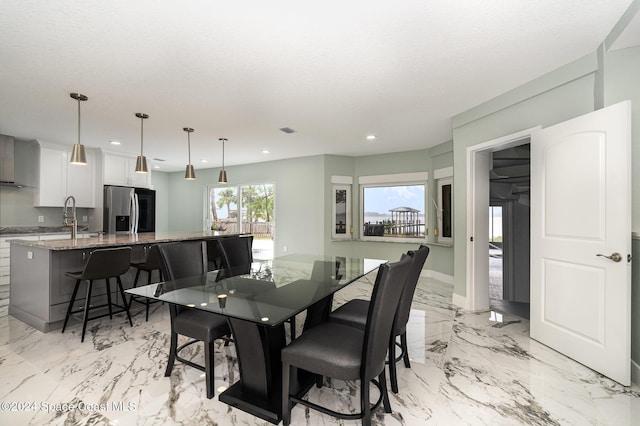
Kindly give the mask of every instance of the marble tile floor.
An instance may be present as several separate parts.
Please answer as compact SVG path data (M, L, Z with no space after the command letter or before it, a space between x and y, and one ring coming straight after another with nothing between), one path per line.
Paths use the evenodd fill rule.
M0 285L0 317L6 316L8 313L9 299L10 289L10 285L6 284L8 285Z
M626 388L528 338L528 322L518 317L495 312L469 313L457 309L451 304L452 285L422 277L416 292L408 332L412 369L398 364L400 394L391 394L392 415L379 410L373 416L373 425L637 425L640 418L640 394L637 388ZM10 316L0 318L0 425L270 425L264 421L213 399L206 399L204 378L202 372L177 363L171 378L164 377L169 341L169 317L166 305L154 304L149 322L145 322L142 305L135 304L134 327L130 327L123 315L91 322L85 343L80 343L80 323L72 324L63 335L58 331L43 334ZM310 390L310 397L333 408L348 411L359 405L357 387L354 383L333 381L327 386ZM220 344L216 350L216 386L223 388L239 379L233 345L226 347ZM292 425L359 425L360 421L339 420L298 406L292 410ZM367 297L374 277L370 275L336 294L335 306L353 297ZM202 360L202 346L194 345L193 360ZM372 386L372 399L378 397Z

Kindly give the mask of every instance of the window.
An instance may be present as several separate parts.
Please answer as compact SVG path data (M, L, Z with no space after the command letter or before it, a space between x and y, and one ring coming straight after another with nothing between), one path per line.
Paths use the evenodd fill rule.
M273 239L275 231L275 218L274 214L275 200L274 184L260 184L258 185L228 186L211 186L207 188L205 212L206 216L205 229L209 229L229 233L245 233L254 235L253 251L255 259L273 259Z
M361 194L360 204L361 208L361 236L362 240L381 241L400 241L404 242L427 238L426 217L427 184L428 172L376 176L364 176L359 179Z
M453 215L452 211L453 189L453 168L449 167L444 169L439 169L434 172L434 178L436 179L437 193L436 216L437 222L434 234L438 242L445 243L453 243Z
M351 196L352 178L349 176L332 176L332 240L352 239L351 208Z

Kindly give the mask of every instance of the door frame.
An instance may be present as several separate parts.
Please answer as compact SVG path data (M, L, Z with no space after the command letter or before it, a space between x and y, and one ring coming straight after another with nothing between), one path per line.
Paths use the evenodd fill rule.
M466 241L467 265L466 286L465 309L473 312L489 310L488 243L489 226L488 222L489 192L489 170L487 166L490 161L489 154L493 152L521 145L523 139L531 138L533 133L542 129L541 125L530 128L468 147L466 152L467 200L467 237ZM479 206L483 201L486 197L486 208L482 211Z

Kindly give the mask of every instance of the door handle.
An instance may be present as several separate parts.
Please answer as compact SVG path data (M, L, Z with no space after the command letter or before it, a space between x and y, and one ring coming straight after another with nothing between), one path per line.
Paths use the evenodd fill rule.
M598 254L595 256L599 256L604 257L611 260L615 262L620 262L622 259L622 255L621 257L620 253L615 252L608 256L603 254Z

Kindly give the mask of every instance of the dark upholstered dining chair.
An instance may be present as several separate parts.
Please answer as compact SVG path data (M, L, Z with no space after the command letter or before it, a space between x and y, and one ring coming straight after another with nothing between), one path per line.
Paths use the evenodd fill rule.
M412 258L412 262L394 319L392 332L388 350L390 379L392 391L398 393L396 362L403 358L406 369L411 367L407 347L406 327L408 322L412 301L421 272L430 250L428 246L421 245L417 251L409 251L408 255ZM360 299L353 299L338 308L330 314L330 320L357 327L364 328L369 307L369 301ZM395 351L396 346L400 346L401 354L396 358ZM399 335L400 343L396 342Z
M207 398L211 399L214 395L214 340L224 338L228 343L231 334L227 320L224 316L196 309L170 304L171 330L171 339L168 363L165 372L165 378L171 375L175 360L205 372ZM161 268L164 279L168 281L175 280L185 277L206 274L208 265L205 241L187 241L160 245L159 249L162 261ZM205 367L179 356L180 351L186 347L201 340L204 344ZM179 346L177 345L178 335L183 335L193 339ZM165 290L177 289L165 287Z
M319 324L309 329L282 350L281 355L283 365L282 378L282 410L283 422L285 426L290 424L292 403L297 403L341 419L362 419L362 425L371 425L371 412L382 402L386 413L392 412L386 386L385 361L393 320L411 261L408 256L404 255L401 260L394 263L381 265L378 270L367 317L366 325L364 329L330 321ZM290 385L291 371L294 368L305 370L319 376L325 376L341 380L360 380L360 413L345 413L337 412L290 394ZM370 405L370 381L380 389L380 396L376 404Z
M78 272L65 272L66 276L76 279L75 285L62 328L62 334L65 330L70 316L75 313L84 312L81 339L83 343L88 321L104 317L108 315L111 319L114 313L126 312L128 320L132 327L132 321L120 276L128 271L131 257L131 247L126 247L115 248L97 249L90 253L83 270ZM93 285L93 281L105 279L107 303L96 305L91 304ZM73 310L79 288L82 281L89 282L83 308ZM123 306L113 303L111 295L110 279L116 277L118 290L123 300ZM90 317L89 311L107 306L109 312ZM120 309L114 312L112 308L114 306Z
M250 273L251 265L253 261L252 249L253 237L251 234L246 236L242 236L224 237L216 240L218 245L218 249L222 262L221 268L223 271L223 276L228 277Z

